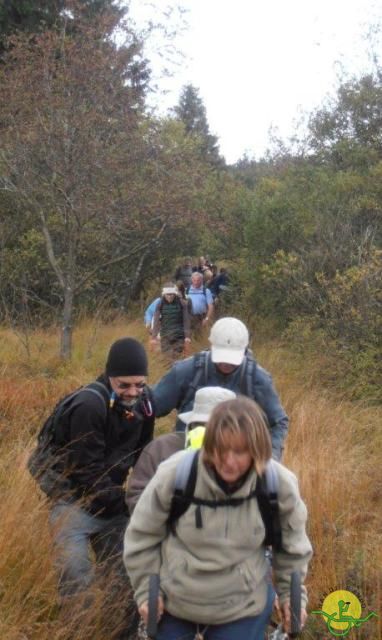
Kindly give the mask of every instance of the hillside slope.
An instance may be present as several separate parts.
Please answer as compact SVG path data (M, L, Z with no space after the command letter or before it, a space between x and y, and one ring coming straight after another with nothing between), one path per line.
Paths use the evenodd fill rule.
M284 462L299 476L302 494L309 508L309 529L315 552L309 577L310 608L319 609L326 593L341 588L355 592L365 606L362 615L374 610L380 615L351 633L352 638L373 640L382 637L381 585L382 581L382 438L380 409L343 400L334 390L325 389L318 384L321 355L317 353L317 360L306 362L299 360L287 349L274 342L257 340L252 346L260 363L272 373L278 390L291 421ZM76 330L73 363L64 365L56 359L57 335L53 332L37 332L29 336L29 358L20 340L12 333L0 329L0 425L1 431L0 482L2 498L0 508L1 529L0 552L0 637L5 640L60 640L79 639L109 640L108 626L112 612L105 610L100 592L96 592L98 605L86 620L72 621L73 625L62 624L56 603L56 579L52 563L47 504L26 471L25 463L36 432L58 398L68 391L89 380L102 369L107 350L113 340L124 335L132 335L147 342L147 336L139 322L127 324L119 320L104 327L88 321ZM326 628L322 618L311 616L304 638L326 638ZM168 366L159 354L150 352L150 383L158 380ZM158 421L157 433L172 429L173 420L172 416ZM207 346L206 340L193 348Z

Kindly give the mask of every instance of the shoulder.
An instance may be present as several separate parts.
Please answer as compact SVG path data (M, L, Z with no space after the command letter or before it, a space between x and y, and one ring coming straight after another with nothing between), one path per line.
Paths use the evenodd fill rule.
M302 499L300 497L299 485L297 477L293 472L284 465L272 459L271 463L272 463L274 469L277 474L279 487L278 488L279 502L281 506L292 506Z
M186 452L184 449L176 452L162 460L159 464L154 475L151 479L148 485L151 491L164 497L165 501L170 502L173 494L175 483L177 468Z
M78 433L99 431L104 429L108 421L108 401L106 397L107 394L103 395L98 389L95 392L85 387L77 393L64 413L69 421L71 429Z
M297 486L298 484L297 476L287 467L283 464L273 459L272 458L270 462L276 473L281 482L293 486Z
M212 299L212 293L209 287L206 287L205 290L205 294L207 299Z
M107 410L108 403L109 391L105 385L91 383L78 390L73 399L72 407L83 406L90 409L99 410L105 413L105 407Z
M194 356L190 357L179 361L173 364L171 368L152 388L154 401L157 401L159 397L167 397L168 394L172 395L173 391L175 393L184 382L192 381L195 363L194 360Z
M163 460L155 460L151 459L151 463L146 460L142 465L141 458L138 462L138 472L145 471L144 475L147 481L144 482L144 489L140 494L130 522L129 528L134 525L133 523L141 522L147 524L147 514L149 513L154 522L158 523L162 517L164 523L168 516L170 509L175 486L176 470L180 458L184 453L184 451L180 451ZM137 481L137 467L134 468L132 479ZM149 478L146 471L149 470Z
M272 380L271 374L254 360L254 362L256 369L255 379L255 383L263 384L267 384L271 382Z
M308 514L307 507L300 494L298 480L295 474L280 463L274 462L277 469L279 479L278 500L278 504L282 529L283 543L283 548L288 552L295 552L297 543L300 552L303 547L307 553L311 553L311 545L306 535L305 530Z
M187 374L192 373L194 369L196 362L196 356L191 356L187 358L179 361L174 364L171 368L180 376L187 376Z
M158 476L162 478L172 478L175 482L176 471L183 458L187 455L188 451L183 449L177 451L161 462L158 468Z
M174 432L172 433L162 435L150 442L145 448L143 453L154 458L164 456L163 460L184 448L185 434L182 432Z

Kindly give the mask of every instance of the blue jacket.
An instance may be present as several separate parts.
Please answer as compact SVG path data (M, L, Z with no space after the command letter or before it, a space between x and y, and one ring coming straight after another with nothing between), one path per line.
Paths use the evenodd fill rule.
M152 325L153 318L157 307L161 300L161 297L158 297L147 307L144 313L144 324L147 326Z
M175 408L179 413L191 410L193 406L196 389L189 393L190 386L195 376L195 356L176 362L172 367L152 389L156 413L157 417L166 416ZM281 404L277 393L273 385L271 375L264 369L256 363L251 397L261 406L267 417L269 425L272 442L273 457L277 460L281 459L283 445L288 429L288 418ZM242 393L242 373L244 362L229 375L222 375L208 357L207 379L203 374L198 388L209 386L220 386L230 389L238 394ZM176 426L176 430L180 431L185 429L185 425L178 418Z

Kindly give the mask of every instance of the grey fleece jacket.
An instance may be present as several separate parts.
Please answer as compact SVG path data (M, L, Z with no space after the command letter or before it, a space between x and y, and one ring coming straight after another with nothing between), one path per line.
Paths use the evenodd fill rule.
M201 507L203 526L200 530L195 528L195 505L191 506L178 522L176 536L169 532L167 524L177 465L184 452L178 452L162 463L142 494L137 504L125 534L124 549L124 562L135 592L135 598L139 606L148 599L149 574L160 573L161 590L165 600L165 609L175 616L203 624L222 624L248 616L258 615L265 608L269 569L263 546L265 531L255 497L236 507ZM282 603L289 597L290 574L298 569L304 579L312 550L305 528L307 510L299 494L297 479L287 468L274 462L279 478L279 503L283 540L283 551L274 552L273 564L276 587ZM222 499L226 496L200 455L195 492L196 497L213 500ZM234 497L247 496L256 486L256 473L252 470ZM306 592L303 586L303 602L306 603Z

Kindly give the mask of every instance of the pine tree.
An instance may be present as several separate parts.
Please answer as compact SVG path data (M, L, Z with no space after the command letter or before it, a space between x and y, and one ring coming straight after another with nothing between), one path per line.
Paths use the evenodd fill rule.
M114 0L65 0L23 0L4 0L0 5L0 54L6 47L6 38L19 31L35 33L58 26L62 18L74 20L80 11L83 17L87 16L90 18L94 15L112 11L115 17L115 25L127 10L118 6Z
M203 157L210 163L217 166L222 166L223 160L219 153L218 138L211 134L207 118L206 110L197 88L190 84L184 86L181 93L179 103L174 109L177 118L181 120L185 128L186 134L192 136L199 138L200 144L200 150Z

